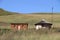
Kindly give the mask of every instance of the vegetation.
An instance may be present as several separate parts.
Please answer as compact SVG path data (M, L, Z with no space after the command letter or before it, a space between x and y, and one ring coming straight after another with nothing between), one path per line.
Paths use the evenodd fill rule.
M2 16L6 15L10 15L15 14L17 13L6 11L4 9L0 8L0 16L4 15Z
M48 14L13 14L15 15L10 15L6 16L8 15L4 16L0 16L0 23L1 21L0 25L1 24L5 23L6 25L7 26L3 25L2 25L1 29L2 27L7 28L7 27L10 28L10 23L28 23L29 24L29 28L34 28L34 24L38 22L40 22L41 19L45 19L50 22L52 22L52 19L53 19L53 26L56 27L60 27L60 14L53 14L53 18L52 17L52 15ZM8 25L9 25L9 26L8 27Z
M51 30L45 29L35 30L35 28L34 24L38 22L42 19L46 19L48 21L52 22L52 15L50 14L15 14L12 12L13 13L9 12L8 12L4 10L0 9L1 10L0 13L1 17L0 15L0 40L60 40L60 14L53 14L53 28ZM12 22L17 23L23 23L24 22L29 24L29 29L28 30L24 30L16 31L11 30L10 25L10 23L14 23ZM12 14L13 14L13 15L12 16ZM7 17L7 15L8 15L8 16Z
M7 30L9 31L6 30L2 31L1 29L0 34L0 40L60 40L60 30L57 30L57 28L55 28L50 30L46 29L42 29L38 30L33 29L23 30L17 31Z

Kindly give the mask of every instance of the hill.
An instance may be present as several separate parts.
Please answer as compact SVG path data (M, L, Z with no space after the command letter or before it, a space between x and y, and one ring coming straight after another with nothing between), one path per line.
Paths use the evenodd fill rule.
M17 13L7 11L1 8L0 9L0 16L4 15L8 15L17 14Z
M55 13L52 15L48 13L38 13L32 14L34 13L30 14L17 14L13 12L9 12L2 9L0 9L0 39L3 40L60 40L60 27L59 29L60 25L60 14L55 14ZM33 29L35 28L34 24L38 22L40 22L41 19L46 19L48 21L53 23L53 27L57 27L50 30L45 29L37 30ZM16 31L11 31L10 23L22 23L23 22L28 23L30 25L28 27L32 29L24 30L17 31L15 32ZM52 20L53 18L53 22ZM8 15L8 16L7 17L7 15ZM53 16L53 17L52 18L52 16Z
M53 19L54 26L57 27L58 26L59 28L60 24L59 26L60 22L60 14L59 13L55 14L54 12L53 17L52 16L52 14L46 13L37 13L25 14L20 14L13 12L9 12L4 10L0 8L0 26L1 24L4 28L4 25L2 24L7 24L5 25L10 27L10 25L8 24L13 23L28 23L30 28L32 28L34 27L34 24L38 22L40 22L41 19L45 19L50 22L52 22L52 18ZM7 28L6 26L5 28ZM7 15L8 15L8 16L7 17ZM32 26L33 26L33 27L32 27Z

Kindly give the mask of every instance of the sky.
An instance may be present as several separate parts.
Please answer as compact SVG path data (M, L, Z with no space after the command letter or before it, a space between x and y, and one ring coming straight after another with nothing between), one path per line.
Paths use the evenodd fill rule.
M24 13L34 13L37 12L35 13L44 12L52 12L52 6L53 8L53 12L60 12L60 0L0 0L0 8L4 8L2 9L13 12Z

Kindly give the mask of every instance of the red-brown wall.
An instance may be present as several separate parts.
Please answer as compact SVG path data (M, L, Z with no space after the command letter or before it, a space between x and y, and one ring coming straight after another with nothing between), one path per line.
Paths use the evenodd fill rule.
M11 23L11 28L14 30L24 30L28 29L28 24L26 23L19 23L21 24L17 23Z

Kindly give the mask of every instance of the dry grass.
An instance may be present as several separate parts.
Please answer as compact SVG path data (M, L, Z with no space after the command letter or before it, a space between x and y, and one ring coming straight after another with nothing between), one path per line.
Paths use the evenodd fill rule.
M3 32L2 30L3 34L0 34L0 40L60 40L60 34L59 30L56 29L58 28L55 28L50 30L46 29L42 29L38 30L32 29L26 30L14 31L7 31ZM0 31L0 33L1 33L1 32Z
M13 22L21 23L24 22L28 23L30 28L33 26L34 28L34 24L38 22L42 19L46 19L48 21L52 22L52 15L50 14L19 14L21 15L15 14L17 15L12 15L4 16L0 16L0 22L12 23ZM60 27L60 24L59 26L60 22L60 14L53 14L53 21L54 27ZM11 25L7 26L10 28L9 26Z
M25 22L29 23L29 30L24 30L26 31L21 30L16 32L8 30L9 31L4 31L7 29L10 29L10 25L8 25L4 26L6 25L0 26L1 29L6 29L4 30L1 31L0 29L0 40L60 40L60 14L54 14L53 17L53 26L54 28L50 30L45 29L37 30L31 28L35 28L34 24L38 22L42 19L44 18L45 19L51 22L52 18L52 15L50 14L24 14L26 15L22 14L20 15L12 15L4 16L0 16L0 22L6 22L7 23L16 22L20 23L18 22L22 23L20 22Z

